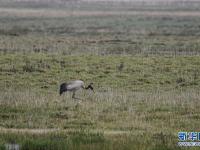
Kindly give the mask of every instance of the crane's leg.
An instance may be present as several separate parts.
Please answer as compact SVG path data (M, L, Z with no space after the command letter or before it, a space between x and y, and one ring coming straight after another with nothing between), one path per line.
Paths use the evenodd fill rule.
M75 98L75 92L73 92L72 98Z

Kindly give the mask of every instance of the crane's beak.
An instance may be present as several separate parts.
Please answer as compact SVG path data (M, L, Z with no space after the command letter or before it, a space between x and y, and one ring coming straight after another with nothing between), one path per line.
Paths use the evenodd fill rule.
M94 92L92 93L96 93L94 91L94 89L91 85L91 88L90 89Z

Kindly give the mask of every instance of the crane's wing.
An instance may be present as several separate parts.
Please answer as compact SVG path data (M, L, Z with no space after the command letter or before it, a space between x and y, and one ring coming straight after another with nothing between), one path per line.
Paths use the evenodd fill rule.
M71 81L66 83L67 90L74 90L79 89L84 86L84 85L83 81L77 80L75 81Z

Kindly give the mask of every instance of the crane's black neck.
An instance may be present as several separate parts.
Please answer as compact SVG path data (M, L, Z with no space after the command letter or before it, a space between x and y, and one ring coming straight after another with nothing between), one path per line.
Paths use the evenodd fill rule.
M88 89L86 90L90 89L93 90L93 88L91 84L89 85L84 89Z

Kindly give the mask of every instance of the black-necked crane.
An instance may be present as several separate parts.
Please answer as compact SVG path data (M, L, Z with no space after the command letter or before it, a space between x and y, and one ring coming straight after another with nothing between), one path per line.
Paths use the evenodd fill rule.
M85 90L89 89L93 91L94 93L94 88L92 87L93 83L90 83L86 88L83 81L81 80L73 80L75 81L71 81L64 83L63 82L60 86L60 94L61 96L63 92L68 92L66 91L73 92L72 98L75 98L75 92L80 89L87 89Z

